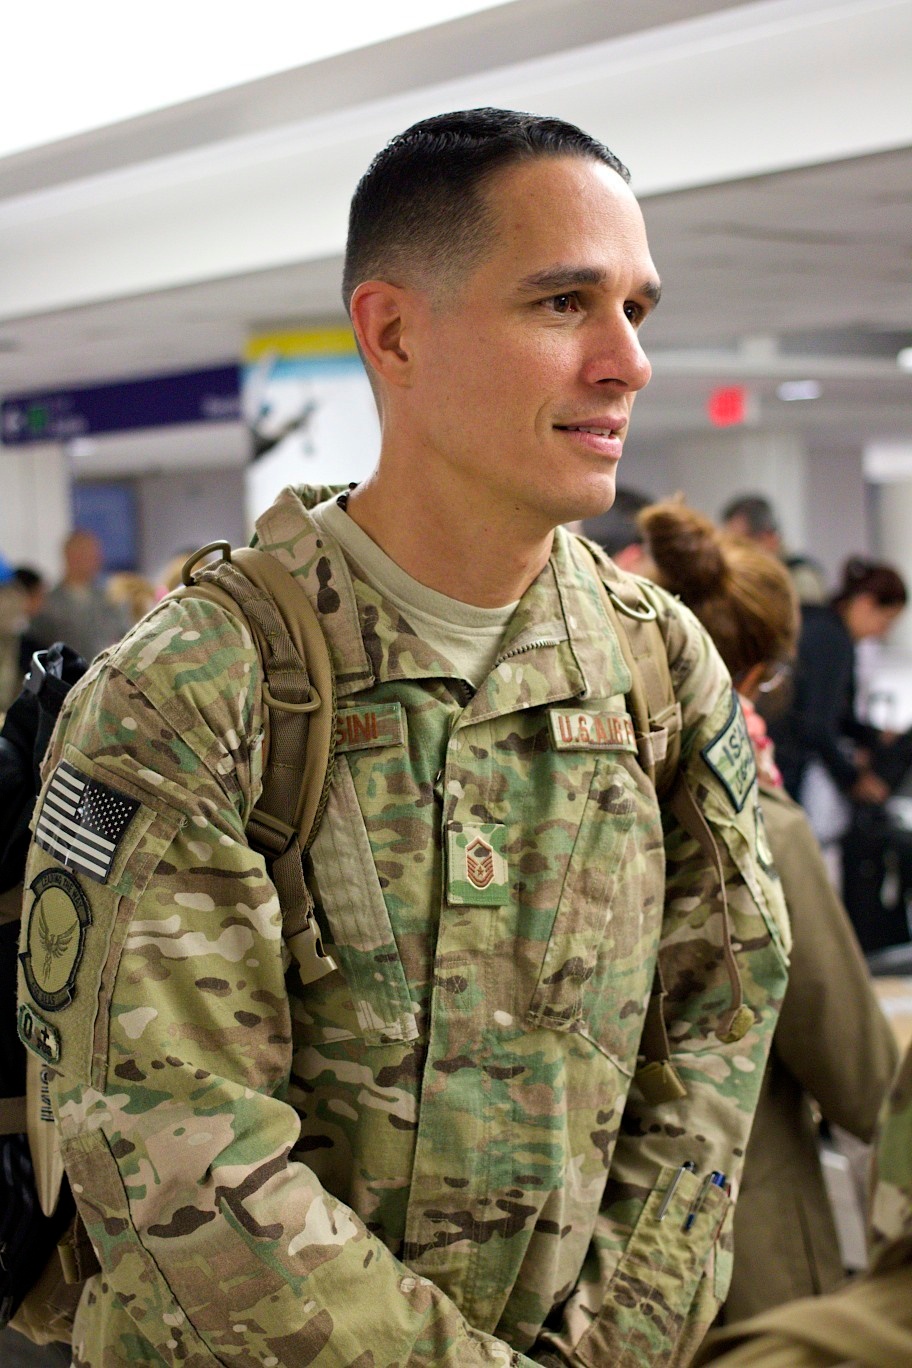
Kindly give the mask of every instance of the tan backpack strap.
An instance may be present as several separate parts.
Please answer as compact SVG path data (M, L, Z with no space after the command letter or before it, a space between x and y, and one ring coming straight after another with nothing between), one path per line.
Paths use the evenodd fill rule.
M282 909L285 941L298 963L302 981L308 983L337 968L335 961L324 952L313 910L313 902L303 876L302 857L318 827L329 792L335 748L335 702L333 669L322 629L305 591L285 568L267 552L246 548L233 552L225 542L202 549L184 565L185 586L175 596L197 595L217 602L248 624L262 664L266 728L262 794L247 823L250 844L267 857ZM193 566L201 556L217 548L226 558L193 577Z
M611 623L632 678L631 689L628 698L641 762L661 798L670 791L677 776L681 746L681 709L676 697L667 657L666 643L657 619L657 613L640 584L634 579L617 575L607 584L605 578L613 567L599 563L582 542L592 561L604 608Z

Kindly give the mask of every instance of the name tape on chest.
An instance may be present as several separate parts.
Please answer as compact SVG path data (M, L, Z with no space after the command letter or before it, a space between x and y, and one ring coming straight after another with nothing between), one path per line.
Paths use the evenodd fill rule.
M340 709L336 725L336 751L341 752L382 747L401 746L405 744L405 723L402 705L396 702L381 704L368 704Z
M757 769L752 745L742 710L734 693L731 708L727 721L719 733L701 751L702 757L709 768L721 782L729 797L736 812L741 811L757 778Z
M35 842L65 866L101 883L107 881L121 842L140 806L138 801L105 784L89 778L65 761L58 765L44 797L35 829Z
M637 752L637 747L632 718L625 712L615 712L604 710L577 710L552 708L548 713L553 745L558 750L595 750Z

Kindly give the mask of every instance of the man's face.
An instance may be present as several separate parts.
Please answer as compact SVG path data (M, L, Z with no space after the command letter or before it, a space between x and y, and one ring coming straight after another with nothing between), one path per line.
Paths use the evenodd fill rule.
M454 497L468 509L496 508L538 536L560 523L604 512L613 502L617 469L635 395L652 373L637 332L658 299L658 278L649 254L642 217L631 191L612 169L590 158L539 158L510 167L493 178L486 195L497 229L483 261L447 296L442 293L419 313L412 410L428 458L442 465Z

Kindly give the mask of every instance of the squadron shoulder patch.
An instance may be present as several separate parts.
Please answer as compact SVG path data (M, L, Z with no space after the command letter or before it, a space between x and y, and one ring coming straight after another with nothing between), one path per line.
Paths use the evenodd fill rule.
M736 813L741 811L757 778L755 757L744 717L737 696L733 693L730 713L722 729L701 751L701 755L707 765L720 781L728 794Z
M19 956L29 994L43 1011L54 1012L67 1007L74 997L77 972L83 954L86 931L92 920L89 903L76 878L65 869L51 868L41 872L28 887L34 898L26 914L24 949Z
M35 842L69 869L75 870L100 883L107 881L120 843L140 805L137 800L105 784L89 778L65 760L58 765L44 797L35 830Z

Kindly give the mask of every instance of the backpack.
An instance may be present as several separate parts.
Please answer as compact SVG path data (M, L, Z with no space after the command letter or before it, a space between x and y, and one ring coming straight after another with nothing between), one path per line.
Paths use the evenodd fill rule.
M204 546L183 565L183 583L170 597L202 597L223 607L251 631L262 668L265 729L262 795L245 829L251 846L266 857L283 914L283 935L305 985L338 967L323 950L301 859L317 831L332 780L336 727L333 670L322 629L305 591L273 555L251 548L235 550L221 540ZM0 1326L8 1323L38 1344L68 1338L83 1282L100 1269L65 1180L46 1192L40 1144L30 1142L22 1116L40 1106L39 1081L31 1076L25 1089L26 1052L17 1038L13 1011L0 1028L0 1090L10 1095L0 1099L0 1201L10 1216L0 1221ZM656 611L645 588L588 547L605 609L633 678L628 700L642 765L662 798L687 788L677 784L681 720ZM37 770L67 690L86 667L64 646L38 655L38 668L8 716L7 725L28 708L35 724L32 763L13 802L0 807L0 821L16 835L0 866L20 886L7 893L0 949L0 1000L15 1003L16 959L29 819L41 785ZM685 1091L670 1062L662 1008L665 994L658 968L643 1033L644 1060L636 1079L648 1100L656 1103L682 1096ZM43 659L59 651L69 664L56 676ZM222 558L193 575L196 564L216 552ZM44 706L40 726L34 713L40 699Z
M0 1023L0 1328L8 1323L37 1344L68 1339L82 1283L99 1268L65 1178L61 1181L53 1128L40 1119L42 1066L18 1039L15 1004L23 877L30 835L29 823L41 785L39 768L66 694L88 667L70 648L59 644L36 655L23 691L11 707L0 735L0 920L0 1003L9 1004ZM183 567L184 584L171 597L199 596L217 603L241 621L252 634L262 668L265 725L263 791L246 827L249 844L267 859L283 914L283 935L305 985L337 967L323 950L301 859L318 827L331 783L335 742L335 699L332 666L321 627L304 590L273 556L247 547L233 553L227 542L202 547ZM193 576L194 565L215 551L223 558Z

